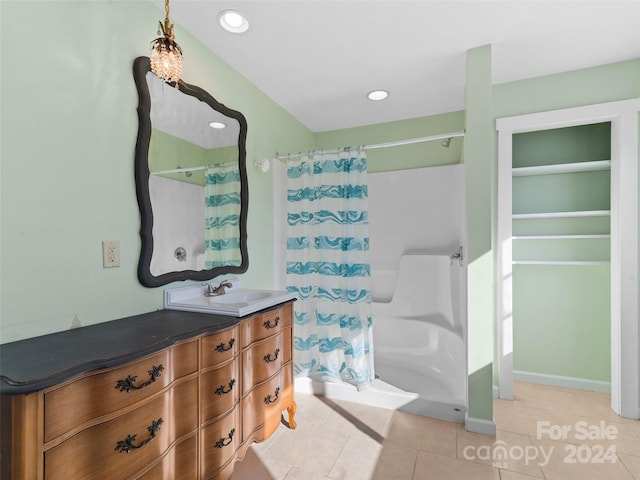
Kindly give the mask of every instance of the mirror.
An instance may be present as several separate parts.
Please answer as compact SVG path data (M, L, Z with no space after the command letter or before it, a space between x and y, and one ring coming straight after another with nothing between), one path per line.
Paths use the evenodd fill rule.
M151 72L149 57L138 57L134 63L134 78L139 97L138 112L139 126L135 155L135 173L136 189L141 218L141 252L138 267L138 280L147 287L155 287L182 280L204 281L226 273L242 273L248 269L248 256L246 243L246 222L248 203L246 168L246 120L242 114L223 105L201 88L179 81L178 85L166 83Z

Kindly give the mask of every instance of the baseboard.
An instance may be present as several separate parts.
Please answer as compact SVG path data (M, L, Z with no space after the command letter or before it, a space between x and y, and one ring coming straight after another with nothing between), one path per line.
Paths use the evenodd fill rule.
M493 398L499 398L500 396L500 391L499 386L495 385L493 385L492 388L492 392Z
M496 426L494 420L489 420L471 417L467 415L465 417L465 429L470 432L482 434L496 436Z
M514 369L513 374L514 380L529 382L562 387L584 390L610 393L611 389L610 382L599 381L579 378L537 373L533 372L515 371Z

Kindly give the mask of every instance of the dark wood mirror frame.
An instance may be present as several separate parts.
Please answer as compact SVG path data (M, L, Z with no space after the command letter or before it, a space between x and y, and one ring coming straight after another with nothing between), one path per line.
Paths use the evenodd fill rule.
M206 91L196 86L179 81L178 88L183 93L194 97L207 104L213 109L238 121L240 126L238 142L238 159L241 184L240 188L241 206L239 224L239 241L242 260L240 266L225 266L197 271L193 270L175 271L156 276L151 273L151 261L154 247L153 230L153 213L150 196L149 183L150 172L148 158L152 128L150 115L151 101L146 75L150 70L150 59L146 57L139 57L134 60L133 72L139 98L138 110L139 127L135 151L135 178L137 198L141 217L141 251L138 266L138 278L141 284L147 287L158 287L172 282L188 280L203 281L209 280L221 274L245 272L248 268L247 233L246 227L248 207L248 184L246 170L246 143L247 123L245 118L240 112L232 110L220 103ZM176 87L174 82L169 86Z

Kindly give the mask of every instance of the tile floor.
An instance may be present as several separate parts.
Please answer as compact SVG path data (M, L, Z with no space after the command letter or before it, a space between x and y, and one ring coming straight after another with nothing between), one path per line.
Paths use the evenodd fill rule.
M516 382L514 401L494 400L494 408L497 436L488 436L470 433L460 424L347 402L337 401L311 395L296 394L298 409L296 416L298 428L292 432L282 425L268 441L253 445L242 462L237 463L232 480L367 480L371 479L398 480L452 480L456 479L529 480L540 478L555 480L640 480L640 422L617 417L609 408L610 398L607 394Z

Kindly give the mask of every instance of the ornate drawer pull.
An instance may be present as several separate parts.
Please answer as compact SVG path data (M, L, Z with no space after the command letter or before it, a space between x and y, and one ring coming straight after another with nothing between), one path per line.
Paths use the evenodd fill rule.
M268 394L264 399L264 403L267 405L277 402L279 398L280 389L278 386L275 390L274 394L275 394L274 398L272 398L271 394Z
M231 338L228 343L228 347L226 347L224 342L219 344L215 348L216 351L221 353L224 352L228 351L232 349L235 343L235 339Z
M274 324L272 325L270 320L268 320L264 321L263 325L265 329L269 329L277 327L280 321L280 317L278 316L276 316L274 320Z
M235 428L233 428L229 433L228 438L222 438L217 441L215 445L215 448L222 448L232 443L234 435L235 435Z
M231 392L237 380L233 379L229 382L228 386L228 390L225 390L225 386L224 385L220 385L214 392L215 394L220 395L220 396Z
M263 357L265 363L270 363L276 361L278 358L280 350L278 347L274 352L274 358L271 358L271 353L268 354Z
M150 433L149 437L138 444L134 444L137 434L129 435L123 440L118 441L116 445L115 450L120 452L129 453L133 449L137 449L142 447L151 441L156 435L160 428L160 426L163 422L163 418L160 418L156 421L152 421L152 423L147 429Z
M128 393L132 390L138 390L146 387L155 382L157 378L161 376L161 372L165 369L161 364L157 366L152 366L152 369L148 371L150 378L149 380L139 385L134 385L134 383L137 378L137 376L128 375L126 379L117 381L115 388L120 390L122 392L124 391Z

